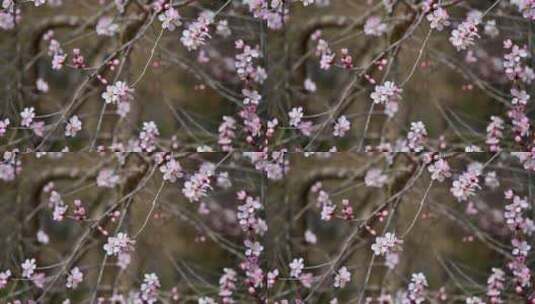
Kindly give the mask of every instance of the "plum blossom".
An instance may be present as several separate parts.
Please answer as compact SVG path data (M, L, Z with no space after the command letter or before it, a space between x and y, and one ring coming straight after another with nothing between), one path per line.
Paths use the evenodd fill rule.
M36 87L39 92L45 93L49 91L49 86L47 82L43 79L42 78L38 78L36 82Z
M102 187L109 188L113 188L119 183L120 179L120 178L115 172L113 169L104 169L100 170L96 180L97 186Z
M430 28L438 30L436 31L441 31L445 28L443 27L447 27L450 25L448 12L444 9L440 7L437 8L427 15L427 19L430 23Z
M96 26L96 31L97 35L106 36L113 36L118 32L119 28L118 24L113 23L113 19L112 17L104 16L99 19Z
M65 136L70 137L75 137L77 133L81 130L82 130L82 123L80 119L75 115L70 118L66 126L65 131Z
M387 175L383 174L382 170L378 168L372 168L367 171L364 181L366 186L379 188L383 187L386 183L388 179Z
M380 36L385 33L387 29L387 25L381 21L381 18L377 16L372 16L367 19L365 24L364 27L364 32L366 35L375 36Z
M478 33L477 23L468 20L463 22L455 29L451 33L450 41L453 46L455 46L458 51L466 50L467 48L471 46L475 43L475 39L480 37Z
M20 113L21 121L21 126L26 127L30 127L35 117L35 111L34 107L26 107L28 108L24 108L22 112Z
M53 220L56 221L63 221L63 220L68 209L68 205L62 203L55 204L53 211Z
M277 277L279 276L279 272L278 269L274 269L273 271L269 271L267 274L267 286L268 288L272 288L275 285Z
M190 51L196 50L200 47L205 44L207 39L211 38L209 31L209 26L213 21L213 16L211 16L211 12L205 11L198 16L197 20L189 24L186 29L182 31L182 36L180 39L183 45Z
M496 20L489 20L485 22L484 29L484 33L490 37L492 38L496 38L500 33L496 25Z
M399 264L400 258L400 253L398 252L391 251L385 254L385 264L389 269L393 270Z
M311 92L312 93L317 91L317 87L315 83L309 78L307 78L304 83L304 87L307 92Z
M487 134L486 144L489 145L489 151L494 152L501 150L499 145L501 140L503 136L504 124L504 120L499 117L495 116L491 116L491 121L488 125L486 130Z
M407 135L407 145L410 150L414 152L421 152L424 148L423 144L427 135L427 131L423 122L419 121L417 122L411 122L411 125L409 133Z
M31 125L30 127L36 136L41 137L45 136L44 135L45 127L45 123L42 121L34 121Z
M233 269L227 268L223 268L224 274L220 277L219 284L219 296L221 297L224 304L230 303L234 303L232 296L233 292L236 290L237 286L236 287L237 279L237 273Z
M369 95L375 104L380 104L385 105L385 112L389 117L393 117L398 110L398 104L401 99L401 95L402 89L397 86L394 82L390 81L386 81L383 85L376 85L374 91Z
M108 256L117 256L122 253L128 253L131 249L134 244L135 244L135 240L130 239L126 233L120 232L114 237L109 237L106 244L103 247L103 248Z
M104 100L106 104L116 104L120 102L127 102L132 99L133 89L128 87L126 83L122 81L117 81L112 85L108 85L105 92L101 95Z
M0 120L0 137L2 137L6 133L8 128L10 124L10 120L7 118L3 120Z
M412 303L419 304L425 302L425 290L428 286L427 279L423 273L412 273L411 280L409 284L407 294L406 292L405 299L409 301L406 303Z
M142 150L148 152L152 152L157 149L156 148L156 141L159 135L159 131L154 121L150 121L148 122L143 122L143 125L142 130L139 134L139 145Z
M374 255L379 256L383 256L390 252L391 252L397 249L403 242L403 241L397 238L394 233L388 232L383 236L377 237L374 244L372 244L371 248L374 253Z
M22 277L24 278L31 279L36 269L36 261L33 257L32 259L27 259L21 264L22 272Z
M250 104L254 105L258 105L262 98L262 96L255 90L242 89L242 93L245 97L243 101L244 105L248 105Z
M262 252L264 248L259 242L252 242L249 240L245 240L244 244L246 247L245 255L248 256L252 256L259 257Z
M180 20L181 18L177 10L172 7L170 7L158 16L158 18L162 23L162 28L170 31L174 31L177 27L181 25L181 21Z
M67 278L66 287L70 289L76 289L81 282L83 281L84 275L80 270L78 267L74 267L69 273Z
M351 124L349 120L344 116L345 115L341 116L337 119L335 124L334 127L333 135L336 137L341 137L345 136L346 132L350 130L351 126Z
M529 0L511 0L510 2L517 7L518 11L522 13L523 17L528 19L533 20L535 19L535 3Z
M266 232L268 228L266 223L263 219L258 216L259 211L263 209L263 207L258 198L256 198L249 196L244 192L242 191L238 193L238 198L244 203L238 207L237 216L239 225L244 232L254 231L257 234L262 235Z
M38 242L45 245L49 243L49 236L43 230L39 230L37 233L36 237Z
M178 160L174 159L175 158L170 158L164 165L160 166L159 170L163 173L163 179L172 183L176 182L178 178L182 178L183 176L183 170Z
M56 53L53 55L52 64L52 68L55 70L60 70L62 69L67 57L67 55L62 53Z
M479 297L474 296L472 297L467 297L465 301L466 304L485 304L485 302Z
M447 178L451 177L450 167L449 166L448 162L444 159L440 158L433 163L428 166L428 170L431 174L431 178L432 180L436 180L440 182L442 182Z
M510 48L510 53L504 54L503 68L505 72L508 79L513 80L520 79L527 83L529 83L533 80L532 73L527 65L523 65L523 61L531 57L530 53L526 46L521 47L515 44L511 46L506 45L506 48ZM506 42L510 42L510 40L506 40Z
M501 294L505 287L505 272L498 268L492 268L492 273L489 277L487 281L487 295L490 299L490 303L502 303L503 301L501 297Z
M198 304L217 304L217 303L213 298L209 297L200 297L198 300Z
M254 48L248 45L242 40L236 40L235 45L236 49L242 50L242 52L236 55L235 58L234 67L240 79L241 80L246 82L253 81L257 83L262 83L267 77L265 69L260 66L256 65L255 66L255 62L262 57L259 46L254 47Z
M310 244L316 244L317 242L317 236L310 230L306 230L304 236L305 241Z
M197 202L203 197L207 195L208 190L212 189L212 186L210 184L210 178L214 175L214 171L213 164L206 163L200 166L199 171L194 174L185 182L183 187L182 192L186 198L187 198L192 202Z
M158 291L161 286L159 279L155 273L151 273L149 274L145 274L143 282L140 288L141 294L141 298L145 303L152 304L158 302Z
M294 278L299 278L301 275L304 268L304 259L302 258L296 258L292 260L293 261L289 264L290 270L290 276Z
M336 205L335 205L330 202L325 202L327 203L322 204L321 217L322 220L327 221L331 220L334 214L336 207Z
M46 277L44 273L40 272L41 273L35 273L31 278L32 283L38 288L42 289L43 288L45 283Z
M459 202L465 201L471 196L475 195L475 191L481 188L479 184L479 178L480 172L474 170L470 170L468 169L460 175L457 179L453 181L450 191L453 195Z
M343 266L336 273L334 281L334 287L337 288L344 288L348 282L349 283L351 280L351 274L348 270L347 267Z
M219 20L216 27L216 33L221 36L225 38L231 36L232 32L228 24L228 21L226 20Z
M47 3L45 2L48 0L31 0L37 8L38 7Z
M320 68L324 70L329 70L334 61L335 55L335 54L329 47L328 42L323 39L318 39L318 42L316 48L316 55L321 57L320 58Z
M303 108L301 107L295 107L291 109L291 110L288 114L290 120L289 122L290 126L294 127L298 127L300 124L302 120L303 116Z
M222 116L223 121L218 128L219 135L218 136L218 143L221 147L223 151L232 151L232 143L236 135L235 130L236 132L236 120L229 116Z
M9 278L13 275L12 274L10 270L5 270L7 271L0 272L0 289L1 289L5 288L8 283Z

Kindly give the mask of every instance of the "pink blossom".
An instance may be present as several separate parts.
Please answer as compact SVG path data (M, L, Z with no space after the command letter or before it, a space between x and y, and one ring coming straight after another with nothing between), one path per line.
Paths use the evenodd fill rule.
M448 12L444 9L440 7L437 8L427 15L427 19L430 23L430 28L438 30L436 31L441 31L445 28L443 27L447 27L450 25Z
M21 264L22 272L22 277L29 279L32 277L36 269L36 261L33 257L32 259L27 259Z
M186 29L182 31L182 36L180 39L183 45L190 51L196 50L200 47L206 43L206 40L211 38L209 31L209 25L213 22L213 18L210 12L206 11L198 16L197 20L189 24Z
M336 273L334 281L334 287L337 288L344 288L348 282L349 283L351 280L351 274L348 270L347 267L343 266Z
M170 8L166 10L158 16L158 18L162 23L162 28L170 31L174 31L177 27L181 25L181 21L180 20L181 18L177 10L172 7L170 7Z
M120 177L116 174L115 174L114 170L110 169L104 169L100 170L96 180L97 186L102 187L109 188L113 188L119 183L120 179Z
M170 158L164 165L160 166L160 170L163 174L163 179L172 183L176 182L178 178L182 178L183 176L183 170L180 164L176 159L172 158Z
M380 104L385 105L385 112L389 117L393 117L398 110L398 104L401 99L401 95L402 89L396 86L394 82L386 81L383 85L379 85L375 86L374 92L371 93L370 96L375 104Z
M292 260L293 261L289 264L290 270L290 276L294 278L299 278L304 268L304 262L303 258L296 258Z
M126 233L119 232L115 237L109 237L106 244L103 247L106 252L107 256L117 256L122 253L128 253L132 248L135 243L135 241L129 238Z
M140 288L141 294L141 298L145 303L152 304L158 302L158 291L161 286L159 279L155 273L151 273L149 274L145 274L143 282Z
M30 127L35 117L35 111L34 107L26 107L28 108L24 108L22 112L20 113L21 121L21 126L26 127Z
M75 137L78 132L82 130L82 123L79 119L78 116L75 115L70 118L65 129L65 136L70 137Z
M388 179L388 178L385 174L384 175L382 170L377 168L372 168L367 171L364 181L367 187L375 187L379 188L383 187L386 183Z
M455 46L458 51L465 50L471 46L475 43L475 39L480 37L478 33L477 24L472 21L467 21L462 22L456 29L454 29L451 33L450 41L453 46Z
M226 304L229 303L234 303L232 296L237 287L236 285L237 281L237 273L233 269L227 268L223 268L224 274L220 277L219 282L219 295L222 299L222 303Z
M438 159L438 160L428 166L428 170L431 174L431 178L432 180L436 180L440 182L442 182L447 178L451 177L451 174L449 165L447 161L443 159Z
M372 244L371 248L374 253L374 255L379 256L383 256L390 252L391 252L397 249L403 242L404 241L398 239L395 235L394 233L388 232L383 236L381 237L377 237L374 244Z
M76 289L81 282L83 281L84 275L80 270L78 267L74 267L69 273L67 278L66 287L72 289Z
M347 120L346 116L340 116L337 120L334 126L334 128L333 135L336 137L341 137L345 136L346 132L350 130L351 126L351 124L349 120Z
M7 271L0 272L0 289L4 289L8 283L8 281L12 274L10 270L5 270Z
M0 137L4 136L7 131L8 128L10 124L10 120L7 118L3 120L0 120Z
M481 188L479 184L479 180L478 176L481 174L479 172L471 170L467 170L461 174L457 179L453 181L450 191L453 195L460 202L465 201L471 196L475 195L475 191Z
M364 27L364 32L366 35L375 36L380 36L385 33L387 29L387 25L384 23L382 23L381 18L377 16L372 16L367 19L365 24Z
M97 35L108 36L113 36L118 32L119 28L118 24L113 23L113 19L112 17L104 16L99 19L96 26L96 31Z

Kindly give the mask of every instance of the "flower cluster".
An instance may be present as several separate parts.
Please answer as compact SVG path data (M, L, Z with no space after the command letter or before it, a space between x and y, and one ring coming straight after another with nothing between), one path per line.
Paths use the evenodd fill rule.
M379 85L375 86L374 92L372 92L370 96L375 104L380 104L385 106L385 112L389 117L393 117L397 112L399 108L399 103L401 99L401 95L402 89L397 86L394 82L390 81L386 81L383 85Z
M412 303L419 304L425 302L425 292L428 285L427 279L423 273L415 273L411 275L411 280L408 286L408 289L405 295L402 303Z
M436 31L441 31L445 28L443 27L447 27L450 25L448 12L444 9L440 7L434 9L431 13L427 14L427 19L430 23L430 28L438 30Z
M183 30L180 40L185 47L190 51L196 50L205 44L207 39L211 38L209 26L213 23L213 13L209 11L205 11L200 14L196 20L188 25L186 29Z
M149 274L145 274L143 282L140 287L141 297L144 303L152 304L158 302L158 291L161 286L159 279L155 273L151 273Z
M451 36L449 40L454 47L459 51L465 50L475 44L475 39L480 37L478 33L477 23L471 20L467 20L458 25L458 27L451 32Z
M370 247L376 256L384 256L391 252L395 251L399 251L401 243L403 245L403 241L397 238L394 233L388 232L383 236L380 236L375 239L375 243Z
M500 146L499 145L501 140L503 136L504 124L504 120L499 117L495 116L491 116L491 121L488 125L486 131L487 129L487 135L486 144L490 146L489 147L490 151L495 152L500 150Z
M479 184L479 177L481 173L479 170L475 169L469 167L466 171L461 174L457 179L453 181L450 191L456 199L460 202L466 201L471 196L475 195L476 190L480 189L481 187Z
M163 173L163 179L172 183L176 182L178 178L182 178L184 174L183 175L183 170L181 166L179 161L171 157L164 164L160 166L160 172Z
M237 274L233 269L227 268L223 268L224 274L220 277L219 282L219 295L221 298L223 304L227 304L234 303L234 299L232 297L234 290L236 290Z
M132 99L133 89L129 87L125 82L121 81L117 81L112 85L108 85L105 92L101 95L104 100L106 104L115 104L123 102L128 102Z
M428 170L431 174L431 178L432 180L436 180L440 182L442 182L447 178L451 177L451 173L449 164L448 163L445 159L441 158L440 158L428 166Z
M83 274L78 267L74 267L69 273L67 278L66 287L72 289L76 289L78 286L83 280L84 276Z
M173 31L182 24L180 15L178 11L172 7L169 7L169 8L159 15L158 18L162 23L162 28L171 31Z
M103 248L108 256L118 256L121 254L130 252L135 244L134 240L130 239L126 233L119 232L115 237L109 237L106 244L103 247Z
M215 166L211 163L206 162L202 164L197 172L191 176L188 180L184 182L184 186L182 192L186 198L187 198L192 202L198 202L202 198L206 196L208 190L212 189L211 182L211 178L215 173Z

